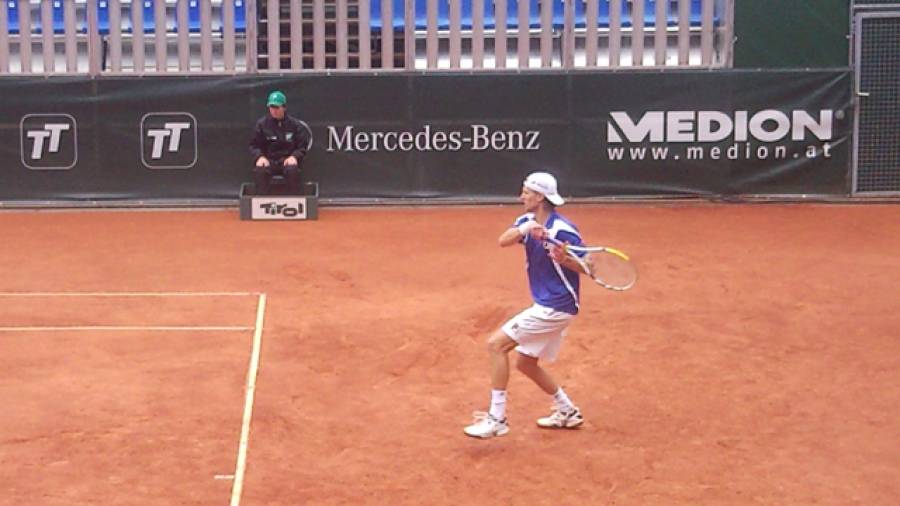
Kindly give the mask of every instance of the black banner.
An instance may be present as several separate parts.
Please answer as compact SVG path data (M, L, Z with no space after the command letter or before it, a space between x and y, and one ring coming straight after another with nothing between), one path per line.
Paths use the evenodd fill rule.
M515 197L524 174L547 169L559 177L562 194L575 197L758 194L847 194L851 127L850 71L829 71L716 71L439 74L372 74L225 77L21 78L0 78L2 102L0 200L67 200L236 199L242 182L251 180L251 161L248 148L255 120L266 113L265 96L275 88L288 95L288 113L309 123L315 139L303 169L307 179L318 181L323 199L416 198L442 200L488 200Z

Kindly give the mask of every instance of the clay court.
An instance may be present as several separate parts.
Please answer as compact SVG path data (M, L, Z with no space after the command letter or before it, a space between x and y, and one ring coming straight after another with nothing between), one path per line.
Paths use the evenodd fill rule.
M495 239L522 210L516 206L438 208L324 209L318 222L276 223L238 221L236 211L4 212L0 216L4 238L0 346L0 505L326 505L353 504L404 505L695 505L748 504L895 505L900 497L900 310L900 207L893 205L575 205L564 208L590 243L615 245L632 254L642 275L634 290L618 294L590 284L582 287L583 307L552 370L581 407L588 421L581 429L561 432L537 429L534 419L547 414L551 401L517 371L511 376L509 435L484 441L465 437L461 429L488 403L487 335L530 302L519 248L498 249Z

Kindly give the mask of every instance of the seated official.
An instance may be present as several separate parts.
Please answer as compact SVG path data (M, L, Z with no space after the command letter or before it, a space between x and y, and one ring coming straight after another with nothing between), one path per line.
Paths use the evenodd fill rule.
M267 102L268 114L258 120L255 127L255 133L250 145L250 151L255 163L253 171L257 196L270 194L272 178L275 174L283 176L287 185L287 191L291 194L302 194L300 172L303 159L306 155L310 140L310 132L302 122L286 114L287 98L281 91L274 91L269 94Z

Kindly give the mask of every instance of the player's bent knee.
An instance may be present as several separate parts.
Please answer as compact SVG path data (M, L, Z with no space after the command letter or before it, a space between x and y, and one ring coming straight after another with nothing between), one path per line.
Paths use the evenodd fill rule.
M494 353L507 353L516 346L516 343L503 332L501 331L497 331L489 338L487 343L489 352Z

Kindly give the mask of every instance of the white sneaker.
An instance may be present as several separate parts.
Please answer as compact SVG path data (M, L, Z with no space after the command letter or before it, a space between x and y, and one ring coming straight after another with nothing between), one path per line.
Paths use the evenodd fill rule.
M509 427L506 418L499 420L496 419L488 413L484 412L473 412L474 423L464 428L465 435L485 439L497 436L503 436L509 432Z
M555 407L553 412L550 416L537 419L537 425L543 428L576 428L584 422L583 416L578 408L574 407L572 411L568 412L564 412L559 407Z

